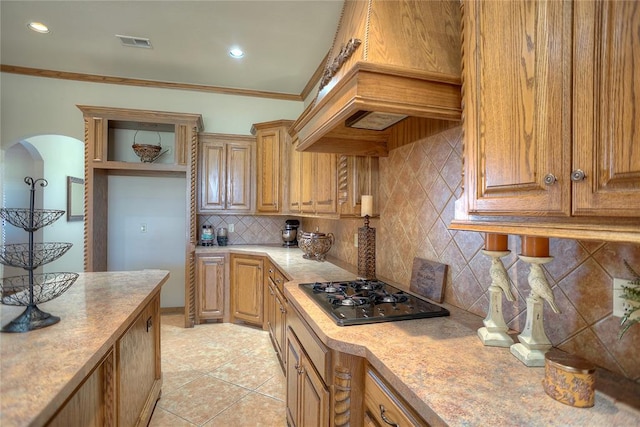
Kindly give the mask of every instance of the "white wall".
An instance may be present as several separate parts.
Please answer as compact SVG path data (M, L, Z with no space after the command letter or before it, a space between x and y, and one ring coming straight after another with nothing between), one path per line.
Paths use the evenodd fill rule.
M109 214L108 219L108 249L107 270L112 271L138 270L154 268L170 270L170 278L161 291L161 306L166 307L184 307L184 294L186 215L185 199L186 177L145 177L109 176L108 181L109 190L108 195ZM142 223L146 228L146 232L141 231Z
M82 113L75 105L87 105L202 114L206 132L238 134L248 135L253 123L282 119L295 120L304 109L303 102L277 100L200 92L79 82L0 73L0 120L2 124L0 131L0 145L3 149L16 142L35 135L58 134L84 141L84 126ZM184 263L181 270L177 263L183 263L185 246L172 243L168 245L153 245L124 261L108 260L115 266L129 269L156 266L162 264L172 271L172 282L178 280L182 283L165 285L161 298L161 304L164 308L184 305L183 289ZM122 208L117 215L122 224L134 224L138 228L141 216L156 229L156 223L161 227L168 219L161 210L139 213ZM118 185L122 186L116 196L125 200L134 200L139 196L134 185ZM134 246L127 246L126 236L113 235L130 255L131 249L141 242L132 237ZM170 259L165 246L179 247L179 256ZM81 251L79 255L73 255L77 261L82 262ZM180 208L185 209L186 202L183 197ZM110 181L109 197L114 189ZM155 258L148 258L156 252L160 255ZM152 239L151 229L147 238ZM112 200L116 205L122 201ZM109 233L117 231L110 228Z
M30 204L30 186L25 183L24 178L29 176L35 179L43 176L44 170L42 157L35 147L27 142L13 144L6 151L7 162L2 170L3 180L2 207L9 208L28 208ZM28 242L28 235L26 231L3 221L2 228L3 242L7 244L19 244ZM7 277L23 275L27 273L23 268L6 266L2 277ZM43 204L42 189L38 186L35 193L34 208L42 210ZM34 232L34 242L43 242L43 229ZM41 273L43 268L38 268L35 273Z
M36 197L42 197L42 208L49 209L67 210L67 176L84 178L84 143L79 140L65 136L53 135L42 135L28 138L27 142L33 145L41 155L43 162L43 177L49 182L45 188L36 191ZM42 267L44 272L78 272L83 271L83 250L84 240L83 235L84 225L83 221L67 221L66 214L51 225L42 229L42 242L67 242L73 245L67 253L57 260Z
M84 127L82 115L76 104L202 114L206 132L214 132L249 135L252 123L281 119L295 120L303 110L303 102L277 100L211 93L81 82L26 76L0 72L0 110L2 125L0 135L3 146L34 135L53 134L65 135L84 140Z

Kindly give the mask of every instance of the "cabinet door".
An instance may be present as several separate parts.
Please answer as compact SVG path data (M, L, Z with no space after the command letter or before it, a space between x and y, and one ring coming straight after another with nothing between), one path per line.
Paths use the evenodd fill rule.
M640 217L640 107L640 9L637 2L609 1L578 2L574 4L575 11L574 90L574 169L584 171L586 178L573 184L573 214L578 215Z
M301 152L301 212L308 213L314 213L314 180L315 176L314 159L314 153L308 152Z
M287 349L286 382L286 406L287 420L288 424L294 427L298 426L300 409L299 404L300 402L298 398L300 385L300 377L299 372L301 360L301 346L290 329L287 333Z
M257 188L257 211L274 213L279 211L280 201L280 177L281 141L279 128L267 129L259 131L257 137L257 169L258 173Z
M247 211L251 210L251 185L252 179L251 174L252 166L251 162L253 145L244 143L229 143L226 148L227 164L226 187L226 203L225 208L229 211Z
M571 114L571 3L556 1L471 1L464 2L464 56L465 114L466 186L470 213L489 214L540 215L566 216L570 214L570 168L571 142L570 138Z
M303 354L300 372L301 379L299 396L300 402L300 421L299 425L307 427L324 427L329 425L328 417L329 415L329 392L309 361Z
M196 268L197 284L196 282L197 296L197 320L203 319L219 319L224 317L224 278L225 260L224 256L205 256L201 255L197 257Z
M289 180L289 211L293 213L300 212L301 204L301 162L302 153L296 150L299 143L297 138L293 143L291 148L290 155Z
M231 260L232 282L231 286L232 298L232 315L234 320L241 320L258 326L262 326L263 320L263 264L264 262L262 257L236 256L232 256Z
M276 313L277 304L274 290L275 286L271 279L267 279L267 291L265 295L266 299L265 310L265 320L271 339L276 350L278 352L276 337L275 333Z
M225 206L225 179L226 173L225 148L225 144L221 142L211 142L206 142L201 145L200 174L200 204L199 208L201 211L208 210L222 210Z
M329 392L303 351L303 347L290 329L287 333L287 365L286 369L287 391L286 395L287 409L287 421L293 426L307 427L318 426L324 427L329 425Z
M151 391L156 382L161 379L160 362L160 339L159 296L157 296L137 318L132 325L117 343L116 363L118 375L117 379L118 413L118 426L136 426L143 413L149 410L146 405L151 404L151 410L155 402L147 402Z
M286 310L283 297L278 289L274 288L274 316L273 335L275 339L277 353L283 364L287 363L286 362L284 354L286 323Z
M318 213L337 213L337 162L335 154L323 153L315 153L315 168L316 172L315 187L315 211Z

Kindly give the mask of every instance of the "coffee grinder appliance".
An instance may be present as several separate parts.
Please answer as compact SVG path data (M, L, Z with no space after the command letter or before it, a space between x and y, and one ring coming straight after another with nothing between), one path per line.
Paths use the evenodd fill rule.
M297 230L299 226L299 220L286 220L284 229L282 231L283 247L298 247L297 236Z

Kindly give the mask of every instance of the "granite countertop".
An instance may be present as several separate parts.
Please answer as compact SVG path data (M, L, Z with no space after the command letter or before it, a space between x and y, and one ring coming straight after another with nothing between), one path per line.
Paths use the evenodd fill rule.
M636 382L623 381L631 390L624 390L622 401L603 393L597 385L595 406L591 408L574 408L553 400L544 391L541 384L545 368L528 368L513 356L507 348L483 346L477 336L477 329L482 326L482 318L447 304L442 304L450 310L452 316L446 317L340 327L312 300L299 288L298 284L312 281L347 280L357 277L348 266L341 267L331 262L320 262L303 259L300 249L272 246L235 246L198 248L197 252L235 251L258 255L268 255L291 279L285 286L285 295L324 343L332 349L366 358L369 362L427 421L436 425L468 426L485 425L565 426L640 425L640 412L637 408L640 396ZM622 402L636 402L636 409ZM602 377L604 383L610 377ZM602 382L599 374L597 384Z
M0 426L43 425L65 401L108 351L146 305L158 293L170 275L166 270L144 270L142 271L81 273L75 283L64 293L56 299L37 305L42 310L61 318L60 322L45 328L22 333L3 333L0 337ZM25 307L1 306L0 315L4 326L23 312Z

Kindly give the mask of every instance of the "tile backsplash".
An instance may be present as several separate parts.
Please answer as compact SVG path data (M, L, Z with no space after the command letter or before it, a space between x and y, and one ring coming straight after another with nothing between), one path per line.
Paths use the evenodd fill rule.
M282 244L282 230L288 217L278 216L227 215L198 215L198 229L200 234L202 225L211 225L216 233L218 228L225 228L229 229L232 223L235 230L228 233L228 244Z
M394 150L385 158L380 158L380 217L372 220L370 225L376 228L377 275L391 280L408 289L414 257L436 260L449 266L445 294L446 302L484 317L489 304L488 295L490 259L482 254L483 233L448 230L447 226L453 217L455 200L461 195L462 146L461 128L457 127ZM561 239L550 239L550 251L555 260L543 266L561 313L556 315L545 303L544 314L545 331L554 346L587 359L598 365L640 382L640 325L633 326L620 341L618 337L620 319L612 316L612 277L630 278L623 264L623 259L640 270L640 245ZM509 236L509 247L513 253L502 259L510 276L517 300L512 303L503 298L503 312L510 328L520 331L524 328L526 313L526 298L530 291L527 281L529 266L517 258L520 246L520 236ZM363 224L362 219L343 219L339 220L302 218L302 229L309 230L319 227L321 231L334 233L336 240L329 254L351 265L357 266L357 248L353 247L354 235ZM273 241L279 241L279 228L273 225L277 219L264 219L273 230ZM259 233L253 232L250 237L259 237Z

